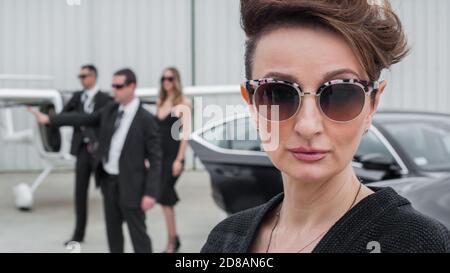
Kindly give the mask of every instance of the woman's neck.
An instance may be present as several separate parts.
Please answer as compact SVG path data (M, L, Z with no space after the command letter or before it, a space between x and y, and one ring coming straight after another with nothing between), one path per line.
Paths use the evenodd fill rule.
M367 190L363 190L358 197L356 196L359 188L359 181L353 171L350 164L345 170L326 181L309 183L302 181L298 181L284 175L284 199L281 211L280 226L295 228L299 228L306 230L328 225L331 222L336 221L348 211L353 202L360 200L367 195Z
M169 89L167 89L166 92L166 100L171 100L171 101L173 100L175 96L175 92L173 90Z

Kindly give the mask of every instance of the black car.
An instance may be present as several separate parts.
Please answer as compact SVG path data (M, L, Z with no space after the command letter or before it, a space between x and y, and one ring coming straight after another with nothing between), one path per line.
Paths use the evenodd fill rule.
M450 115L431 113L391 111L381 111L375 115L372 126L367 134L363 139L352 163L356 173L364 183L368 183L385 180L415 177L424 177L437 178L444 177L450 174ZM190 144L194 151L210 174L214 201L228 213L234 213L266 202L273 196L282 191L282 182L280 173L272 164L265 153L261 148L261 144L256 130L248 115L241 115L228 118L204 127L200 130L193 133Z
M420 177L402 178L404 179L382 181L380 182L370 183L369 186L378 187L391 187L398 193L409 200L414 208L420 212L439 221L449 229L450 229L450 176L442 178Z

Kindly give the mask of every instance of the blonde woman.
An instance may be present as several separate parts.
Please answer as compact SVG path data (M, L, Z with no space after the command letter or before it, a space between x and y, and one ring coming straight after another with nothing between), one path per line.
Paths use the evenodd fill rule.
M163 154L162 159L162 176L159 187L157 201L162 207L168 232L168 241L167 246L164 252L169 253L177 252L181 245L179 238L177 234L174 207L179 200L178 196L175 189L175 185L183 170L186 149L188 144L186 138L180 138L179 134L173 135L178 130L172 130L181 127L187 128L186 122L190 117L189 111L184 110L192 108L190 100L183 95L180 73L176 68L171 67L164 70L161 79L161 84L157 106L157 114L160 125L161 142Z

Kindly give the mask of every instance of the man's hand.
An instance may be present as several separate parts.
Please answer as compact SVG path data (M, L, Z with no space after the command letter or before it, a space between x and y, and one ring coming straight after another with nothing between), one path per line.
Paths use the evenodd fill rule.
M46 125L50 123L50 121L49 116L41 112L30 107L28 107L28 111L34 115L36 119L39 124Z
M141 202L141 208L144 212L148 211L148 210L153 208L156 203L156 201L153 197L149 196L144 196Z

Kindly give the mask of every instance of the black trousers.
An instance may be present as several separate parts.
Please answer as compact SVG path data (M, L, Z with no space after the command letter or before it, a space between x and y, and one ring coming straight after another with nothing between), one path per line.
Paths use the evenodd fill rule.
M135 253L152 253L152 247L151 240L147 232L145 220L145 213L139 208L127 208L121 205L119 201L119 182L117 176L106 175L105 179L102 181L101 186L104 197L104 206L108 243L111 253L124 253L124 240L122 226L125 221L127 225L132 242Z
M86 145L83 145L80 150L77 156L75 172L75 189L74 193L75 209L75 228L72 240L73 239L80 241L84 239L87 222L88 208L88 195L90 179L91 175L93 171L93 166L94 160L92 156L88 151Z

